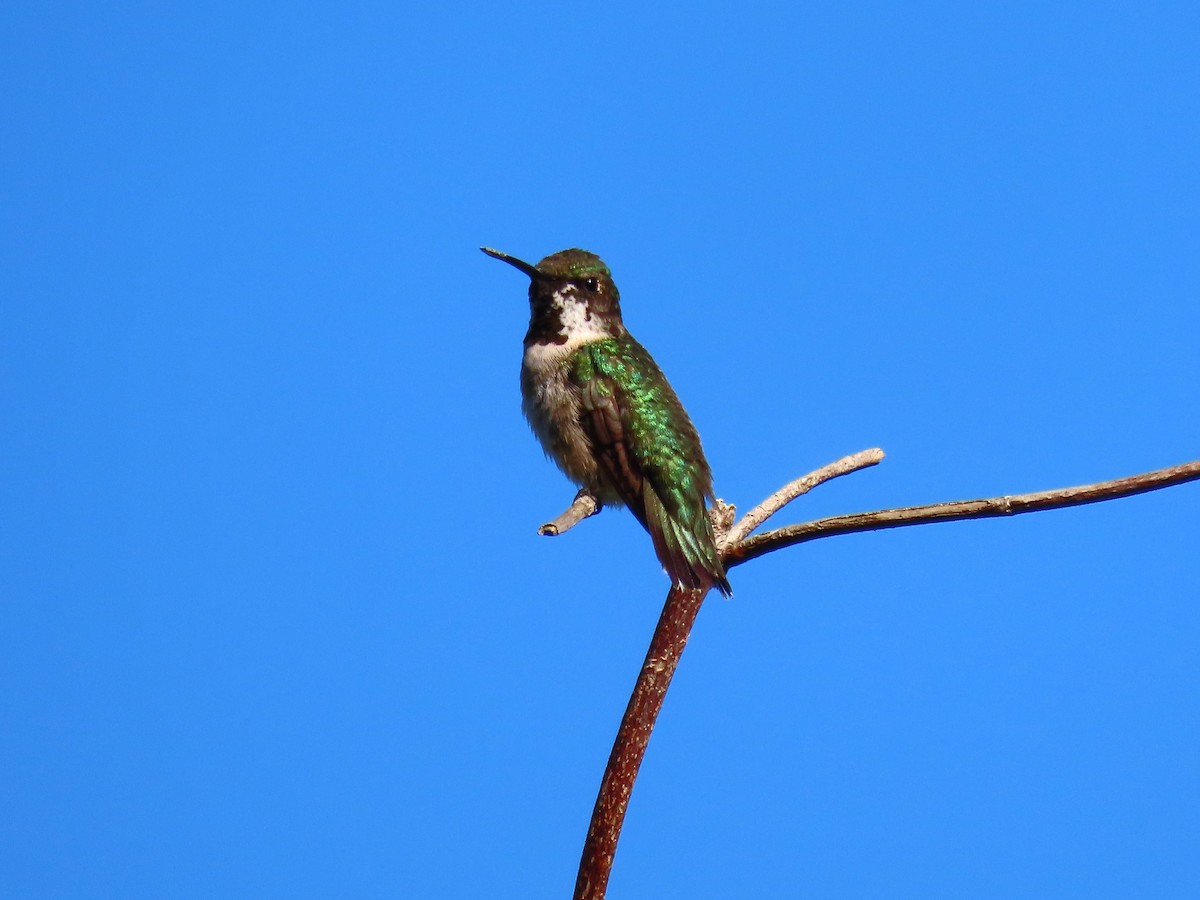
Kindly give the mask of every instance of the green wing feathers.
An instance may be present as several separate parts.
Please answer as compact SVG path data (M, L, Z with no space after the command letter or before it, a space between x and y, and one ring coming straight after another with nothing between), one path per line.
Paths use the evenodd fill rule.
M593 342L579 351L572 376L580 392L585 413L584 426L592 442L601 473L650 534L659 560L673 581L690 588L715 587L727 596L732 594L715 543L706 503L713 498L711 475L696 431L662 373L647 352L631 338Z
M657 556L674 582L689 588L699 589L714 586L725 596L731 596L732 592L719 557L707 513L703 515L704 524L700 529L688 524L670 513L651 484L647 482L644 488L647 528L652 538Z

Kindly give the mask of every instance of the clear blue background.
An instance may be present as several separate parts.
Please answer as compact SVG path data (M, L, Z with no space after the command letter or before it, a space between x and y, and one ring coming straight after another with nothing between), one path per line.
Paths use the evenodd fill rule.
M783 482L845 453L882 445L888 460L805 497L780 520L1039 489L1131 474L1199 457L1200 10L1184 3L578 5L398 4L11 4L0 14L2 483L0 499L0 893L14 897L567 897L603 763L667 586L645 536L625 513L608 512L554 542L533 533L575 490L542 457L519 414L516 377L526 313L524 278L477 252L483 243L532 259L571 245L594 249L614 267L629 324L667 371L702 431L720 495L745 509ZM736 599L706 604L651 745L617 857L610 897L1200 897L1200 484L1118 502L1039 515L836 538L779 553L733 572Z

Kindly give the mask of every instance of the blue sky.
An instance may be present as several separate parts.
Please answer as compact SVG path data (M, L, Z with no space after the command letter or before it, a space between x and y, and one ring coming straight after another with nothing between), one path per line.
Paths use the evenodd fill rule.
M746 509L779 484L848 452L881 445L884 464L816 490L781 520L1047 488L1131 474L1199 457L1200 12L1184 4L536 5L128 5L12 3L0 15L1 404L8 427L0 449L0 886L20 897L567 897L600 774L665 591L648 539L626 513L608 512L553 542L533 533L575 490L543 458L520 416L516 375L526 318L523 278L478 253L483 243L532 260L571 245L598 251L614 269L629 326L665 368L701 430L720 496ZM1200 575L1196 484L1109 504L1030 516L835 538L779 553L732 572L736 599L706 604L652 741L617 857L610 897L1192 897L1200 895Z

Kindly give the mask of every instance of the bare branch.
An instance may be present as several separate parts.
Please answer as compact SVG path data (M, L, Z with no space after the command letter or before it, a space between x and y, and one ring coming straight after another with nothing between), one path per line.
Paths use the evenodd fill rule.
M822 537L920 524L1002 516L1095 503L1138 494L1200 479L1200 460L1124 478L1074 487L1024 494L926 505L831 517L775 530L746 540L725 550L725 564L730 568L779 549Z
M562 513L554 519L538 527L538 534L545 536L557 536L567 531L584 519L600 512L602 506L596 498L585 490L580 490L569 507Z
M854 532L972 518L1003 516L1115 499L1200 479L1200 460L1127 478L1036 493L919 506L832 517L783 528L750 538L745 536L784 505L821 482L881 461L882 451L870 450L844 458L786 486L755 508L723 538L723 557L728 568L776 550L813 539ZM575 900L603 900L618 840L635 779L668 688L705 595L699 592L671 589L615 741L596 802L583 851L574 894ZM541 533L556 534L595 512L581 512L589 507L582 490L569 510L542 528ZM719 535L733 519L732 506L714 504L713 521Z
M657 717L706 592L672 588L669 593L612 749L591 819L579 867L573 900L603 900L628 802Z
M738 544L774 514L795 499L822 483L845 474L878 464L886 456L881 448L872 448L842 458L791 482L771 495L744 516L725 536L721 548Z

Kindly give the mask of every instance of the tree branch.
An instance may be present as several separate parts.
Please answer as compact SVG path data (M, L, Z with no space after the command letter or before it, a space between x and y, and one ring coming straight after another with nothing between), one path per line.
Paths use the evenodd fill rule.
M586 838L573 896L577 900L603 900L630 795L649 741L650 735L706 592L672 587L669 593L615 740L599 791Z
M728 568L794 544L838 534L955 520L1011 515L1111 500L1200 479L1200 460L1131 477L1074 487L1019 495L918 506L831 517L747 537L759 525L792 500L826 480L880 462L884 453L876 448L848 456L784 486L726 531L735 514L733 508L719 500L714 503L713 516L721 542L723 560ZM668 596L617 735L600 788L585 843L575 887L574 900L603 900L617 844L633 786L657 717L705 594L672 588ZM569 509L539 531L544 534L558 534L598 510L598 503L590 512L576 513L588 507L582 491Z
M598 500L586 490L581 489L577 494L572 503L566 510L554 519L538 527L538 534L544 536L557 536L567 531L584 519L600 512L602 506Z
M882 510L873 512L836 516L781 528L743 541L738 545L729 547L724 556L727 567L732 567L782 548L823 537L873 530L976 518L996 517L1089 504L1138 494L1200 479L1200 460L1124 478L1073 487L1023 494Z
M725 536L722 548L736 546L764 522L793 500L828 480L880 463L885 455L881 448L872 448L842 458L791 482L768 497L743 517Z

